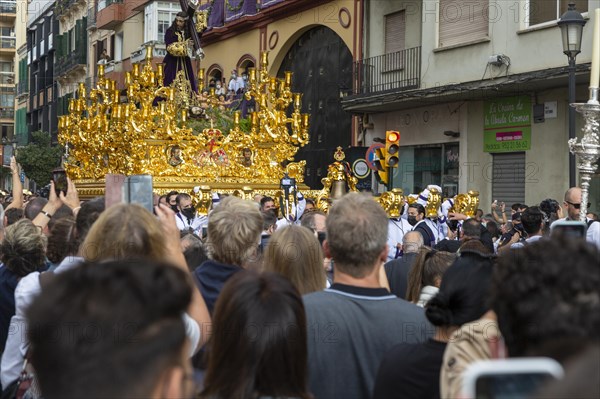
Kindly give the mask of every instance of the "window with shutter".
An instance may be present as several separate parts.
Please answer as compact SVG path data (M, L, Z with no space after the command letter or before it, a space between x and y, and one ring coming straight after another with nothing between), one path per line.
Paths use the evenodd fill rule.
M480 39L488 38L489 13L488 15L489 0L440 0L439 19L439 47L446 47L466 43Z
M588 11L588 0L529 0L527 5L528 25L530 26L558 20L563 13L567 11L569 2L574 2L578 12L583 13Z
M405 49L405 30L406 25L405 20L405 11L403 10L385 16L385 57L384 72L386 72L403 69L404 65L402 57L403 55L402 50Z

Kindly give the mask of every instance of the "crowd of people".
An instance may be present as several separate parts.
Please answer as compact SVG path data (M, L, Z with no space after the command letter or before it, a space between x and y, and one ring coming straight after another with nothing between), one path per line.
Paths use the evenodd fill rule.
M280 215L274 198L257 195L254 201L215 194L209 215L199 215L189 194L174 191L156 199L154 214L135 204L119 204L106 208L102 197L82 202L71 180L67 192L56 192L52 183L48 198L23 198L16 164L13 160L13 198L0 211L0 308L1 382L4 396L13 398L26 389L28 397L61 398L77 397L228 398L457 398L464 397L465 371L476 361L503 358L542 356L558 360L566 370L565 380L542 386L548 396L557 391L564 397L599 397L599 364L589 354L598 354L600 323L600 222L587 222L587 238L568 235L550 226L561 218L579 220L580 189L568 189L562 205L548 199L535 206L513 205L510 215L496 202L488 215L479 211L474 217L448 212L443 227L439 218L426 218L423 204L405 204L393 220L369 194L350 193L333 202L327 215L316 209L313 201L300 195L291 214Z

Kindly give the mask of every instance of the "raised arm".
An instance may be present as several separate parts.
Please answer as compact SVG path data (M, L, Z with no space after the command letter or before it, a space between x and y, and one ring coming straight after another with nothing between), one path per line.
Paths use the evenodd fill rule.
M192 286L192 300L188 309L188 315L198 323L201 332L199 344L197 349L203 346L209 338L211 318L204 300L199 290L194 282L181 249L180 237L180 233L175 220L175 213L165 205L159 204L155 209L164 231L166 243L168 251L168 260L175 266L185 271L190 277L189 282Z
M10 167L12 175L12 192L13 200L9 206L5 209L16 208L21 209L24 203L23 194L23 187L20 179L19 166L14 156L11 156L11 162Z

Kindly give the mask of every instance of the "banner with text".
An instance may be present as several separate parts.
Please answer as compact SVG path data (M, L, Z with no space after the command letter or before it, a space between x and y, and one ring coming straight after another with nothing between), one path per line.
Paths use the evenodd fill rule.
M531 146L531 129L532 111L531 100L529 96L520 96L518 97L502 98L484 103L484 152L509 152L529 150Z

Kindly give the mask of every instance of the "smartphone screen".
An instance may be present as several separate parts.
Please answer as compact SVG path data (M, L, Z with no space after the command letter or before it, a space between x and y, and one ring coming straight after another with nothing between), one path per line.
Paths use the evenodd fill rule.
M569 238L586 238L587 227L586 223L579 221L555 221L551 226L551 235L554 236L558 235L562 235Z
M153 213L153 184L151 175L134 175L126 178L123 187L123 196L124 202L138 204L146 208L149 212Z
M67 178L66 173L63 169L56 169L52 172L53 174L53 180L55 188L56 195L59 196L60 192L62 192L66 195L67 194L68 186Z
M503 374L491 374L479 376L476 381L475 394L475 399L525 399L531 397L542 385L551 380L555 379L551 374L542 372L524 372L526 373Z

